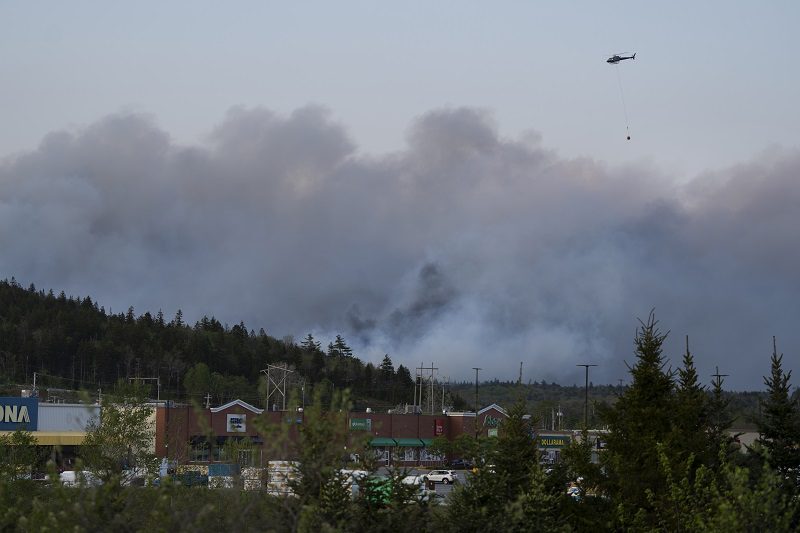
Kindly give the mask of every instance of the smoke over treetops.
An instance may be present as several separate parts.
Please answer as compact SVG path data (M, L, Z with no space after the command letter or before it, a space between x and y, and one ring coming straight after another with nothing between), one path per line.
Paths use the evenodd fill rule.
M361 358L378 362L387 351L396 363L412 367L431 362L452 379L472 379L474 366L483 367L482 378L516 379L520 361L524 361L524 379L582 382L583 372L575 363L599 363L590 376L594 382L613 382L626 376L623 360L631 361L636 320L654 308L664 330L672 330L667 356L678 365L686 333L705 381L716 364L729 376L727 386L761 389L774 334L790 368L797 366L800 343L800 237L800 151L775 149L751 160L680 183L644 162L616 168L591 159L567 159L544 147L537 136L504 139L486 113L466 108L435 110L419 118L409 129L406 148L388 155L361 154L345 130L320 107L304 107L284 117L264 109L233 108L202 145L180 146L147 115L112 115L77 131L49 133L36 149L0 162L0 276L92 298L118 312L133 304L138 313L163 309L167 315L180 307L190 323L205 314L279 336L312 333L324 342L341 332Z

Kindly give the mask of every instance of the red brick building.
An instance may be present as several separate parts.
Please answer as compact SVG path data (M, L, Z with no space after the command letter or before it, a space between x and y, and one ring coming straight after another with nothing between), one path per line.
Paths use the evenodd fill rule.
M296 446L299 430L305 422L305 414L301 411L266 411L238 399L224 405L210 408L196 408L191 406L162 404L157 405L155 451L158 457L176 461L180 464L197 463L229 462L233 460L255 466L263 466L270 460L291 460L296 458ZM461 435L488 437L496 436L500 424L508 415L502 407L492 404L476 412L451 412L442 414L350 412L346 419L347 428L341 428L349 434L348 449L341 450L344 457L357 448L356 443L367 443L383 463L399 466L439 466L446 458L435 455L431 449L434 439L442 436L451 442ZM542 431L539 435L543 460L557 461L562 448L574 438L572 432ZM225 453L238 453L239 457L226 457ZM237 447L237 443L248 445Z

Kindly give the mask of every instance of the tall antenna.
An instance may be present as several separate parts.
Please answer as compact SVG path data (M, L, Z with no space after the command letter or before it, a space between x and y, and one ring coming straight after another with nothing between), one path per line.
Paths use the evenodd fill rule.
M518 385L522 383L522 375L523 363L521 360L520 365L518 381Z

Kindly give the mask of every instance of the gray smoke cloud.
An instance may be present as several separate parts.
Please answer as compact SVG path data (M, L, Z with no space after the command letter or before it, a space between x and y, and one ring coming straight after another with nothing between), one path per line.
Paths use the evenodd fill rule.
M516 379L521 360L525 379L583 383L582 363L598 363L591 380L610 384L625 377L637 321L654 308L664 330L672 330L665 354L678 365L686 334L706 382L717 364L733 388L761 388L775 334L789 369L797 366L800 343L800 238L800 151L774 148L754 159L680 183L646 162L614 167L589 158L567 159L543 146L537 133L515 139L503 138L488 112L466 108L437 109L418 118L409 129L406 148L390 154L364 155L325 108L308 106L285 116L263 109L233 108L201 145L179 146L150 116L118 113L79 130L50 133L35 149L0 162L0 276L76 295L89 295L117 313L133 305L138 313L163 309L168 317L179 308L190 322L205 314L278 336L312 333L325 343L341 332L364 360L380 361L384 353L410 368L433 362L443 376L472 380L474 366L483 367L482 378Z

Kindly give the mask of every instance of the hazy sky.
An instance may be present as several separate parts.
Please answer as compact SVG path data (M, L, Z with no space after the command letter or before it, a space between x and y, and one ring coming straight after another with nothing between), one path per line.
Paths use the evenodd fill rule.
M676 363L687 333L704 377L718 365L734 388L760 388L775 334L788 367L800 373L800 132L799 5L795 2L547 2L135 2L123 6L102 2L0 2L0 277L96 298L109 309L182 311L190 321L206 314L279 336L315 333L324 341L341 332L365 360L379 361L384 353L409 367L433 360L445 376L467 380L479 365L487 378L514 379L522 360L526 379L583 382L575 363L595 362L594 381L613 382L624 377L637 319L654 307L664 329L672 331L666 355ZM604 59L616 52L637 52L637 59L612 67ZM627 142L621 82L632 140Z

